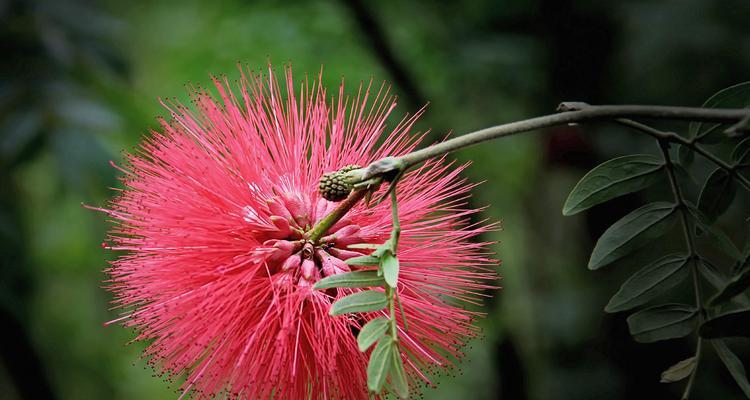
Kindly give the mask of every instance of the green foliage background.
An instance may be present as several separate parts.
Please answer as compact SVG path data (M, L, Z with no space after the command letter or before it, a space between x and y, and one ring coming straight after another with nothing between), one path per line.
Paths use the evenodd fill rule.
M117 184L109 159L119 163L121 150L130 151L163 112L158 97L186 98L185 83L209 84L209 73L225 73L235 78L237 61L259 68L291 61L298 77L317 74L323 64L325 84L335 89L343 75L351 91L363 80L390 81L402 100L398 113L412 112L429 99L430 105L418 128L432 130L432 139L553 111L560 100L579 100L594 103L653 103L697 106L718 89L750 79L750 4L744 0L599 1L567 0L445 2L412 1L358 2L378 27L399 68L406 72L400 77L373 44L374 32L348 1L263 1L213 0L103 2L0 0L0 38L4 58L0 71L0 302L5 330L23 334L3 343L0 364L0 399L43 398L76 399L168 399L176 396L138 359L142 344L125 345L133 334L118 327L102 327L114 314L108 310L108 295L101 287L107 253L99 247L107 226L101 215L84 210L79 204L104 204ZM440 377L438 389L426 389L424 398L613 399L645 396L678 398L682 386L658 384L659 372L693 353L690 339L658 345L635 344L628 334L624 314L604 314L603 307L634 269L616 268L591 272L585 266L596 238L615 221L643 203L636 194L572 217L563 217L560 211L569 190L588 168L617 155L657 152L652 142L611 125L590 125L504 139L457 153L458 160L474 162L466 173L472 181L487 181L474 192L473 205L489 205L482 217L503 221L504 229L485 238L498 241L503 288L485 308L484 337L471 345L461 373ZM699 373L694 398L740 398L741 393L717 360L708 358ZM748 195L742 191L718 224L744 239ZM701 183L712 169L698 165L697 181ZM744 361L750 352L741 345L734 349ZM688 286L675 289L677 297L690 295Z

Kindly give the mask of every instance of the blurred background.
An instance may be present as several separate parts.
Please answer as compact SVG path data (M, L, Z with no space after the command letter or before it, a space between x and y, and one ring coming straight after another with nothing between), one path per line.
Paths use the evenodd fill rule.
M432 130L431 139L552 112L560 101L575 100L596 103L647 103L697 106L718 89L750 79L750 1L677 0L663 1L520 0L455 2L378 0L270 1L213 0L119 1L34 1L0 0L0 333L0 399L171 399L177 396L138 359L143 344L126 345L133 333L116 326L102 327L114 314L108 310L109 295L101 288L108 253L99 247L107 226L102 215L82 209L81 203L103 205L118 185L110 160L119 162L164 113L158 103L159 96L187 100L186 82L209 84L209 72L237 77L237 61L256 67L292 61L297 77L316 74L323 64L325 84L334 88L345 75L351 92L361 80L389 81L401 98L397 114L412 112L429 101L428 111L417 127ZM484 238L497 241L503 287L485 308L484 337L473 342L460 374L439 377L440 385L423 393L426 399L595 399L678 398L684 384L659 384L660 371L693 353L692 338L649 345L635 344L628 334L624 314L605 315L603 305L632 271L617 267L592 273L585 267L594 241L607 226L642 203L642 197L628 196L574 217L563 218L560 210L568 192L587 169L613 156L658 150L652 141L605 124L561 128L509 138L460 152L454 157L474 164L466 173L472 181L487 181L475 191L472 205L489 205L482 217L503 221L504 229ZM699 370L694 398L740 398L741 392L712 354ZM731 231L738 231L731 212L721 221ZM707 169L696 166L696 180L701 183ZM735 349L746 361L749 348ZM645 195L660 197L659 189Z

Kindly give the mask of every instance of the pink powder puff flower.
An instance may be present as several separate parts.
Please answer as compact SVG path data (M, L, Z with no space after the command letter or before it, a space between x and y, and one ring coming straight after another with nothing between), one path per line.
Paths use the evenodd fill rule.
M337 100L327 96L319 81L303 81L296 91L289 67L281 84L270 69L267 76L243 71L238 90L233 92L226 78L214 78L217 97L200 88L192 88L192 108L170 101L164 103L172 115L127 158L122 177L124 188L107 208L97 208L115 221L105 248L124 252L110 265L107 285L122 316L109 322L135 328L138 341L148 341L143 357L167 381L177 380L184 395L200 398L367 399L366 368L368 356L357 349L356 334L363 325L384 312L332 317L327 312L336 299L361 289L314 291L311 286L323 277L352 270L344 261L368 252L347 247L353 244L385 242L391 230L391 210L387 201L371 208L359 203L316 244L305 240L307 232L337 205L322 199L317 189L320 175L350 164L364 165L386 156L410 152L422 138L408 135L420 112L403 120L380 141L396 102L384 85L372 93L369 85L350 100L340 86ZM463 309L466 303L477 304L495 281L494 261L486 252L486 244L468 241L493 225L467 225L466 217L477 212L463 204L472 186L457 176L465 166L454 168L441 161L432 161L406 174L399 184L399 204L402 233L398 255L402 266L398 290L409 329L398 316L400 349L412 392L418 384L431 384L429 374L454 365L463 355L460 347L479 332L473 323L479 313Z

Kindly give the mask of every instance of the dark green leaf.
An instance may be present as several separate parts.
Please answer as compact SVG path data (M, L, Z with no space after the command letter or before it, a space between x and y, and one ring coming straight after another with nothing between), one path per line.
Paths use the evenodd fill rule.
M350 313L363 312L368 312L380 310L386 307L387 303L386 295L382 292L371 290L359 292L342 298L332 304L329 314L333 316Z
M362 352L366 351L369 347L380 339L385 333L389 326L390 320L384 317L378 317L371 320L362 327L357 337L358 346L360 351Z
M742 254L731 239L718 227L714 225L706 215L689 203L687 203L687 208L695 223L700 227L702 231L713 239L710 243L733 259L738 260L742 259Z
M369 271L357 271L332 275L325 278L319 281L314 285L314 289L325 289L339 287L357 288L372 287L380 287L384 285L384 281L383 278L378 276L375 270Z
M660 180L662 176L659 172L663 165L663 161L653 156L640 154L621 157L610 160L596 167L585 175L573 189L567 199L563 208L563 215L572 215L613 198L644 189Z
M404 399L408 398L409 390L408 384L401 357L399 347L395 345L391 347L392 349L392 353L391 357L392 365L390 373L391 379L391 384L395 392L400 398Z
M750 115L748 115L735 124L728 127L724 132L727 136L731 138L735 138L750 134Z
M350 258L345 261L346 264L352 266L374 266L379 264L379 258L371 256L365 255L366 256L361 256Z
M730 279L726 276L707 260L701 259L698 263L698 270L701 275L705 279L715 288L720 291L727 285ZM750 307L750 299L744 294L739 294L734 297L733 301L745 307Z
M678 183L696 185L697 183L693 177L687 169L683 166L679 164L673 164L673 169L678 180Z
M703 105L704 108L744 108L750 106L750 82L744 82L724 89L711 96ZM689 133L691 138L695 138L704 143L717 143L724 135L720 128L720 124L707 124L699 122L690 123Z
M737 383L747 398L750 398L750 383L747 378L746 371L740 359L720 340L712 340L711 342L715 349L719 357Z
M734 165L745 166L750 165L750 136L741 141L733 150L731 154L731 160Z
M695 308L691 306L679 304L666 304L652 307L645 309L634 314L627 318L630 333L637 342L648 343L663 340L683 337L691 333L695 326L695 319L697 315Z
M708 217L709 221L713 222L717 217L725 212L731 204L736 194L736 187L732 178L724 169L717 168L710 174L701 190L698 202L698 209Z
M725 127L720 122L715 124L709 125L704 126L703 131L699 133L696 139L699 142L703 144L715 144L719 143L722 139L728 136L724 133Z
M713 286L717 289L722 289L725 285L727 280L725 276L712 264L702 259L698 263L698 270L701 275L705 279Z
M677 218L674 205L666 202L656 202L641 207L622 218L607 229L597 242L592 252L588 267L593 270L604 266L644 246L665 233L672 227Z
M746 291L750 286L750 267L742 270L729 281L726 286L721 289L708 303L712 305L718 305L729 301L736 296Z
M605 311L610 313L627 310L645 303L678 284L688 276L689 270L686 266L688 261L687 256L676 254L670 254L656 261L637 272L626 281L605 307Z
M389 252L385 252L381 258L381 263L380 263L386 283L392 288L396 288L398 282L399 270L399 261L396 256Z
M750 308L726 313L710 319L704 322L700 328L700 335L705 338L716 338L740 336L745 337L750 337Z
M696 360L695 357L691 357L675 364L670 367L661 374L661 383L671 383L679 381L689 376L695 368L696 364Z
M367 369L368 387L371 392L379 393L381 390L391 367L392 348L395 344L390 336L387 336L380 340L371 354Z
M679 164L685 167L689 167L693 162L695 158L695 154L693 150L685 145L681 145L678 149L678 156Z

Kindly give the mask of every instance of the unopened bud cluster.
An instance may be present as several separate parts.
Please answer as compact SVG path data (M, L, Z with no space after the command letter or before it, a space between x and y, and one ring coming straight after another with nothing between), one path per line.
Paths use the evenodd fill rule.
M353 188L353 183L347 175L349 172L360 168L360 166L352 164L353 165L348 165L336 171L327 173L320 178L319 185L319 191L324 199L334 202L340 202L347 198Z

